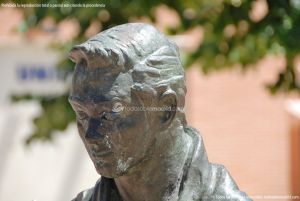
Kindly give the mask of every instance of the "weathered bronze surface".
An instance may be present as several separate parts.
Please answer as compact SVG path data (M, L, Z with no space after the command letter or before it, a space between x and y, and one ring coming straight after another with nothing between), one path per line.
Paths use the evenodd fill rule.
M93 188L79 193L74 201L193 201L234 200L238 201L251 200L245 193L241 192L223 165L212 164L208 161L204 145L201 137L196 130L187 125L184 110L186 89L184 71L181 63L177 46L151 25L139 23L131 23L114 27L102 32L80 45L74 47L70 53L70 59L76 63L69 100L77 116L77 124L80 136L97 171L102 176Z

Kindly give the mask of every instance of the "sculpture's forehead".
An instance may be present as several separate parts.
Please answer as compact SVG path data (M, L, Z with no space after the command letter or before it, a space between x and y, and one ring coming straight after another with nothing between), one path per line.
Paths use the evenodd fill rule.
M109 101L116 97L123 99L129 98L132 84L133 84L131 76L129 73L125 73L113 74L108 71L102 71L91 69L86 70L77 72L74 73L73 81L71 89L71 96L76 97L80 99L87 100L92 100L93 102L104 101Z

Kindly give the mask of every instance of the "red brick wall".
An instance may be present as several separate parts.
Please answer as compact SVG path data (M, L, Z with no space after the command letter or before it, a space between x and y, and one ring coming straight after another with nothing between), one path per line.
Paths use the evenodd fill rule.
M228 70L204 76L199 69L193 67L187 71L187 81L188 91L186 99L186 104L187 116L189 124L196 128L202 133L210 161L223 164L227 167L241 189L251 195L291 195L290 167L290 136L288 122L288 115L285 109L285 98L281 95L271 96L265 88L265 84L273 80L277 72L284 64L284 60L280 58L273 58L269 57L258 63L256 69L251 69L245 72L239 72L239 70Z

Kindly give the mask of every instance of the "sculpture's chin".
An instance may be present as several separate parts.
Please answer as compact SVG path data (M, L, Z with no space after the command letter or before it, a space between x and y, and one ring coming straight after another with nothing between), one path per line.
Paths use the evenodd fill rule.
M117 166L112 164L103 164L99 165L99 161L98 163L94 163L95 168L98 174L107 178L116 178L121 176L125 174L126 174L126 170L122 171L118 170Z
M125 174L126 173L121 173L119 172L106 169L96 169L97 173L101 176L103 176L107 178L117 178Z
M116 155L113 155L113 157L108 157L102 158L104 157L99 158L91 157L92 160L94 164L96 170L99 175L109 178L115 178L126 175L126 174L130 174L138 169L139 169L141 163L145 161L145 157L140 157L136 156L126 157L127 158L123 159L120 157L116 157Z

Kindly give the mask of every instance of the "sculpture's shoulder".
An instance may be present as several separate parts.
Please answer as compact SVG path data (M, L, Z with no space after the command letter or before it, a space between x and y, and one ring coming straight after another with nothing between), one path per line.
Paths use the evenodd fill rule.
M94 187L91 188L86 190L85 190L79 193L72 201L89 201L92 196L92 195L94 191Z
M186 172L186 178L183 185L187 187L183 189L180 201L181 200L191 200L214 201L222 200L239 201L252 201L244 192L240 191L237 185L227 170L223 165L219 164L210 163L208 159L204 144L202 137L198 131L190 126L185 126L185 132L192 138L193 150L191 156L189 167Z

